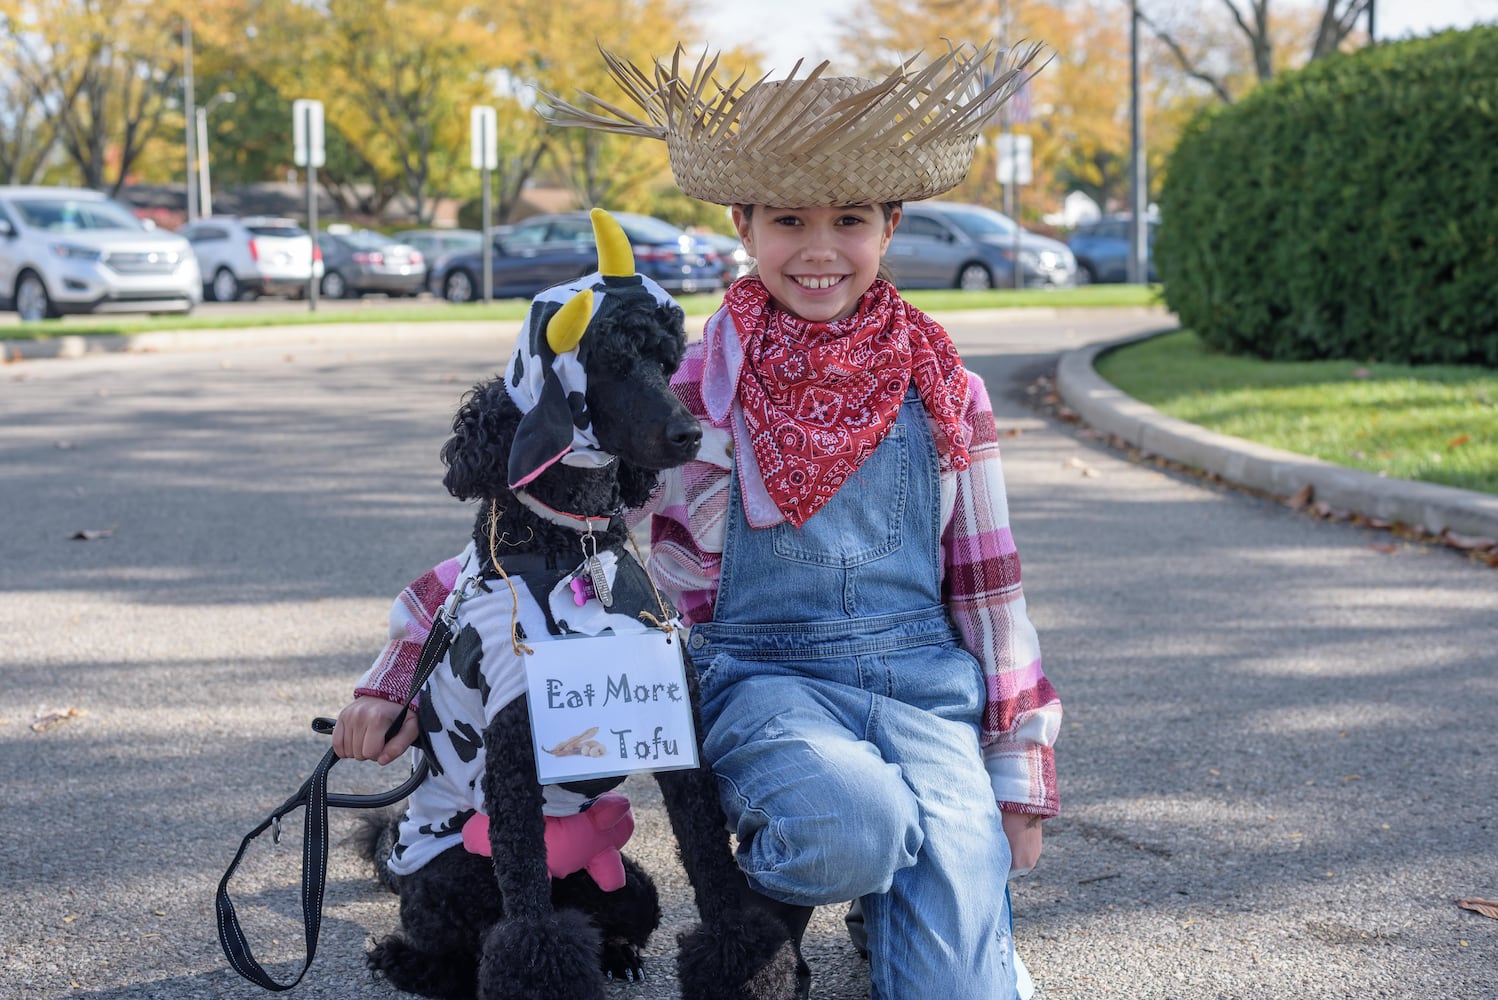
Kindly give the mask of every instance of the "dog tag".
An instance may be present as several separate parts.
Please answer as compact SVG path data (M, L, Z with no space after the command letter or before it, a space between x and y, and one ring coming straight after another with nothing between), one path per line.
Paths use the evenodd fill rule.
M595 555L586 560L585 565L595 596L606 609L613 605L613 597L610 585L601 561Z
M582 549L585 556L582 569L587 573L594 595L605 608L611 608L613 601L612 590L602 562L597 556L596 541L591 532L581 538Z

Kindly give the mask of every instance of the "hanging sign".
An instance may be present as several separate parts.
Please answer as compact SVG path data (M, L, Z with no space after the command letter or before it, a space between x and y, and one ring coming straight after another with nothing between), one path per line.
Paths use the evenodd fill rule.
M646 632L556 639L532 643L533 652L524 656L532 733L538 777L542 784L590 778L697 767L698 756L679 630L671 635L654 629Z

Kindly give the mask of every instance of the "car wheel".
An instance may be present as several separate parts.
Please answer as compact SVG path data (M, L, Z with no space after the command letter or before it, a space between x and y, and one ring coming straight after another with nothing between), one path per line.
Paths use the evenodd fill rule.
M965 291L989 290L993 288L993 276L986 266L978 263L967 263L960 269L955 287Z
M214 274L210 290L213 300L219 302L230 302L237 301L241 292L240 284L233 272L226 267L222 267Z
M1078 262L1074 280L1076 285L1088 285L1095 284L1097 280L1097 276L1092 265L1084 262Z
M52 303L42 280L35 272L26 271L18 278L14 296L14 308L20 320L24 322L55 318L60 314Z
M347 298L350 294L350 288L341 274L336 271L328 271L321 280L320 290L324 296L333 299Z
M447 301L453 303L466 303L475 300L475 283L473 277L466 270L455 270L448 275L443 285L443 298Z

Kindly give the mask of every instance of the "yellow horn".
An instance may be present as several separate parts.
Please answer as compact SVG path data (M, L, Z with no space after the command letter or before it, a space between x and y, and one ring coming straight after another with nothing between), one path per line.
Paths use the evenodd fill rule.
M635 266L629 239L617 222L609 213L600 208L593 208L590 213L597 247L600 273L606 277L627 277L635 274Z
M586 288L568 300L548 321L546 332L547 342L555 353L559 355L574 350L582 338L591 319L593 308L593 292Z

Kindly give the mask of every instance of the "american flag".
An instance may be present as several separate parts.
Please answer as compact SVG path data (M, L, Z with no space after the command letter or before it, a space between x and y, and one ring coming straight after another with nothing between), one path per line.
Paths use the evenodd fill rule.
M1032 109L1030 80L1026 79L1012 95L989 120L989 124L999 126L1030 123L1032 118Z
M1026 79L1019 88L1003 107L1002 112L1010 124L1026 124L1031 122L1032 116L1032 108L1030 80Z

